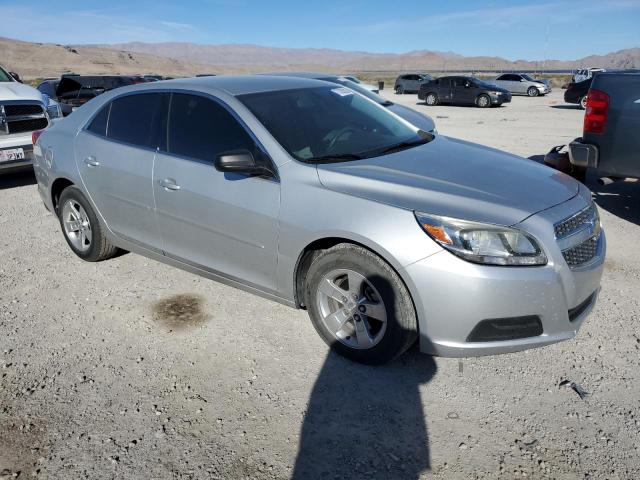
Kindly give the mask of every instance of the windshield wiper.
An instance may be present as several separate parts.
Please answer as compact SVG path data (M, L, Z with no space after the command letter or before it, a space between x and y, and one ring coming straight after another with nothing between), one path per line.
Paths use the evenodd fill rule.
M309 163L330 163L344 161L355 160L359 160L365 158L364 156L356 154L350 153L345 153L341 154L332 154L309 158L302 160Z
M428 135L417 140L408 141L404 141L387 147L383 149L377 151L376 153L380 155L394 152L399 151L410 148L430 142L434 138L432 135Z

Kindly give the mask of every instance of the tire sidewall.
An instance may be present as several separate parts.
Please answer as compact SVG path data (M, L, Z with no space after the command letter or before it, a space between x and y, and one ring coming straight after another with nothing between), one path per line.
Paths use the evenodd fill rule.
M102 239L102 229L94 210L82 192L77 187L71 186L65 189L60 196L58 206L58 218L64 238L71 249L77 256L86 261L95 261L99 258L100 254ZM63 223L62 212L64 204L71 199L77 201L84 209L89 219L91 226L91 232L92 236L90 248L84 252L79 250L72 244L65 231Z
M476 103L476 105L481 108L487 108L491 105L491 101L489 97L487 95L483 94L482 94L477 98ZM483 98L487 101L486 105L482 105L481 102L481 101Z
M395 272L389 267L374 261L369 256L360 254L356 249L344 248L319 257L309 269L305 283L305 293L307 309L315 329L327 344L339 354L356 361L367 364L381 364L390 361L406 349L405 344L408 330L417 331L415 311L405 286ZM383 338L374 347L364 350L353 349L342 343L326 328L316 303L316 293L319 283L326 274L335 269L350 269L361 274L378 290L387 310L387 325Z

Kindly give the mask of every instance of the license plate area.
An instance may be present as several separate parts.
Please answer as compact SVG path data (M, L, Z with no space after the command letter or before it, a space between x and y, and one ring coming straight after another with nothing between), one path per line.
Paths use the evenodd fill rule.
M0 163L25 159L25 154L23 148L13 148L11 149L4 149L0 150Z

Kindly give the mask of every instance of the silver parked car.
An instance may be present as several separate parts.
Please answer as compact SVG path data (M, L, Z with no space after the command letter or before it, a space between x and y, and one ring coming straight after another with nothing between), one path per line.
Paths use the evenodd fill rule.
M411 74L402 74L397 77L394 84L394 90L396 94L413 93L418 93L422 84L432 81L433 77L428 74L417 74L413 73Z
M387 109L349 89L332 83L299 78L258 76L218 77L148 83L105 93L43 133L36 144L36 173L39 192L47 208L58 216L67 244L76 255L87 261L105 260L123 248L298 308L306 308L319 335L336 351L356 361L377 365L395 358L419 338L422 352L448 356L496 354L549 344L572 338L597 300L605 253L605 237L589 190L574 179L541 165L493 149L421 131Z
M513 94L528 95L526 96L535 97L540 95L544 95L551 92L551 89L547 80L546 81L535 79L526 74L502 74L492 81L488 82L507 90Z

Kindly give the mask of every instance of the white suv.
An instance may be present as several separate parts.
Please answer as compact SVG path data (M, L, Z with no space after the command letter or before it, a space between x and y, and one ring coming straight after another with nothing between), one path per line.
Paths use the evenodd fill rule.
M59 105L54 101L34 88L17 81L15 77L0 66L0 172L19 167L31 165L33 157L32 133L45 128L49 125L50 119L62 117Z

